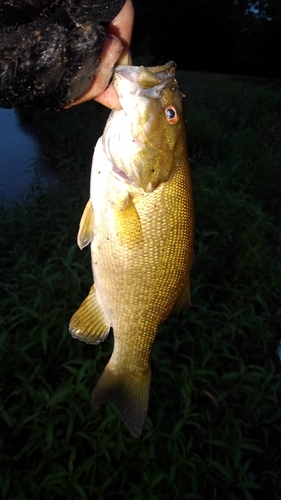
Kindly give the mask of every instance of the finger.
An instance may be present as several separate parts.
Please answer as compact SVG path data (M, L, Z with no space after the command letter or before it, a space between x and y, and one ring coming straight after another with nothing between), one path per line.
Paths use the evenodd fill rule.
M71 102L65 103L62 107L66 109L86 101L93 99L111 109L116 108L120 108L120 105L117 93L112 85L108 86L109 82L114 70L115 64L122 64L127 65L132 64L130 49L130 44L132 36L134 17L134 10L132 0L126 0L122 9L113 21L106 28L107 35L104 48L100 57L99 64L94 78L90 87L85 93Z
M130 49L129 47L124 47L124 48L117 62L117 65L132 65L132 60L131 56Z
M121 109L121 105L120 104L118 95L113 85L109 85L102 94L95 98L95 101L111 109Z
M123 49L117 61L117 64L129 65L132 64L130 49L134 20L134 10L132 0L126 0L126 1L122 9L113 21L106 27L106 32L117 37L123 43ZM121 109L118 96L116 91L112 85L109 85L104 92L95 98L96 101L111 109Z
M66 103L62 107L67 110L73 106L89 100L96 99L100 95L101 95L108 85L112 75L114 67L120 56L123 50L123 47L119 39L111 35L107 35L104 47L100 58L98 67L94 78L90 86L86 92L71 102ZM116 91L111 90L109 94L111 97L110 101L114 107L114 100L117 107L118 103L118 97ZM103 103L102 98L97 102ZM106 101L108 101L107 95L106 97Z
M106 32L115 36L120 39L124 47L125 48L129 46L131 42L134 20L134 10L133 5L131 0L126 0L126 1L122 9L112 22L106 27Z

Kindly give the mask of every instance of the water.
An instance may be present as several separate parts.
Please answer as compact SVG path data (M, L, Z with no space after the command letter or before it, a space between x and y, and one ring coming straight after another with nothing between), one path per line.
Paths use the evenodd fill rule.
M39 152L37 144L33 137L26 132L20 127L15 109L0 109L0 199L10 202L20 199L21 195L26 194L34 177L34 164L39 164Z

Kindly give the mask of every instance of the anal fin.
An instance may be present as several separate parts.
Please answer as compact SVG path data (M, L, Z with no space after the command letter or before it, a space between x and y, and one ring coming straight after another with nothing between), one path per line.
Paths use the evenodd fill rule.
M90 198L86 205L80 221L79 229L77 239L77 243L80 249L82 249L90 243L93 239L94 233L94 212L91 200Z
M97 344L106 339L110 329L110 323L106 316L98 298L95 286L94 284L90 290L89 294L80 307L72 317L70 322L69 329L70 332L73 337L90 344Z

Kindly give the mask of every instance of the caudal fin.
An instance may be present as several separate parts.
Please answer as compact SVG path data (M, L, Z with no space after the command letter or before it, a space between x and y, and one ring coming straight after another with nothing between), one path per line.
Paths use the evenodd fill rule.
M110 402L115 403L120 413L121 419L131 434L135 437L139 437L142 431L146 417L148 408L149 394L151 375L150 368L146 372L138 373L123 372L116 370L110 370L110 361L92 392L91 399L91 409L95 410L105 403Z

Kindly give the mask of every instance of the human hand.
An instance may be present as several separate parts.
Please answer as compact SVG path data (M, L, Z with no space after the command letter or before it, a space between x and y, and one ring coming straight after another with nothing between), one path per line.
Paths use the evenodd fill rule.
M94 100L111 109L115 109L120 107L120 105L117 93L112 85L109 85L116 63L121 64L131 64L130 45L132 34L134 18L134 10L132 0L126 0L122 9L112 22L107 26L106 31L107 34L105 44L99 60L99 64L94 78L91 85L86 92L72 101L67 103L62 106L65 110L73 106L89 100Z

